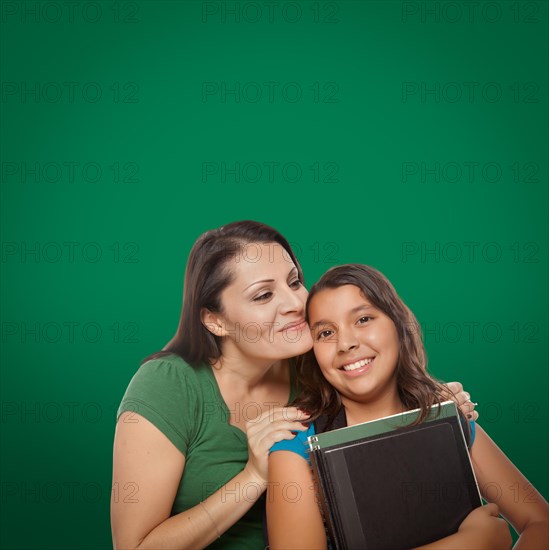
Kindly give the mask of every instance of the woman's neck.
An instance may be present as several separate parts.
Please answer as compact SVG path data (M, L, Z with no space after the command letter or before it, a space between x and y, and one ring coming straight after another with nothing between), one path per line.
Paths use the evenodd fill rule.
M251 359L225 353L216 361L212 365L215 373L216 379L224 385L234 385L244 390L251 391L266 384L279 379L282 374L287 372L287 360L280 360L272 362L255 362Z

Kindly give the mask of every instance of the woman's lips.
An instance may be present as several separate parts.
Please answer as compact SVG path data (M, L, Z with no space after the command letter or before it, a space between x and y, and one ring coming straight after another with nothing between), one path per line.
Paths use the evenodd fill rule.
M300 330L304 330L307 325L306 321L304 319L296 324L297 323L294 323L287 325L281 329L281 331Z

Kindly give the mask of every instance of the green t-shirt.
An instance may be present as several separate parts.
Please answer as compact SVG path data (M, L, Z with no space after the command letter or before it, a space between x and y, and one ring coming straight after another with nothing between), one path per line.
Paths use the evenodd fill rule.
M117 412L117 419L124 411L132 411L144 417L157 427L185 456L185 466L170 515L175 515L198 504L242 471L248 460L247 439L243 430L229 424L229 410L222 397L211 367L207 365L193 368L177 355L171 354L165 357L148 361L141 366L130 382ZM264 507L264 496L236 523L208 548L264 550L262 526ZM237 407L233 414L246 418L254 418L258 412L254 403L245 408ZM258 490L257 486L241 487L242 498L253 500ZM294 398L295 388L293 369L291 369L291 385L290 400ZM227 494L227 500L234 499L234 495Z

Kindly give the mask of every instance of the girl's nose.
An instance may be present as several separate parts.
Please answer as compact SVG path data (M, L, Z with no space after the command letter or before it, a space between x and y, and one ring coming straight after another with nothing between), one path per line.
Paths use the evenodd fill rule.
M351 329L340 329L338 332L338 351L341 353L345 353L359 347L359 342L353 330Z

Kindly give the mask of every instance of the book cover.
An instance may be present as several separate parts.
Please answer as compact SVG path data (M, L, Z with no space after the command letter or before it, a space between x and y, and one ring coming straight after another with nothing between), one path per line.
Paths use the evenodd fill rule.
M463 519L475 508L481 505L481 499L471 463L461 422L454 402L448 401L432 407L428 417L421 424L411 425L417 418L420 411L414 410L376 420L315 435L308 438L314 475L318 485L324 513L332 539L338 549L355 550L394 550L405 549L435 541L456 532Z

